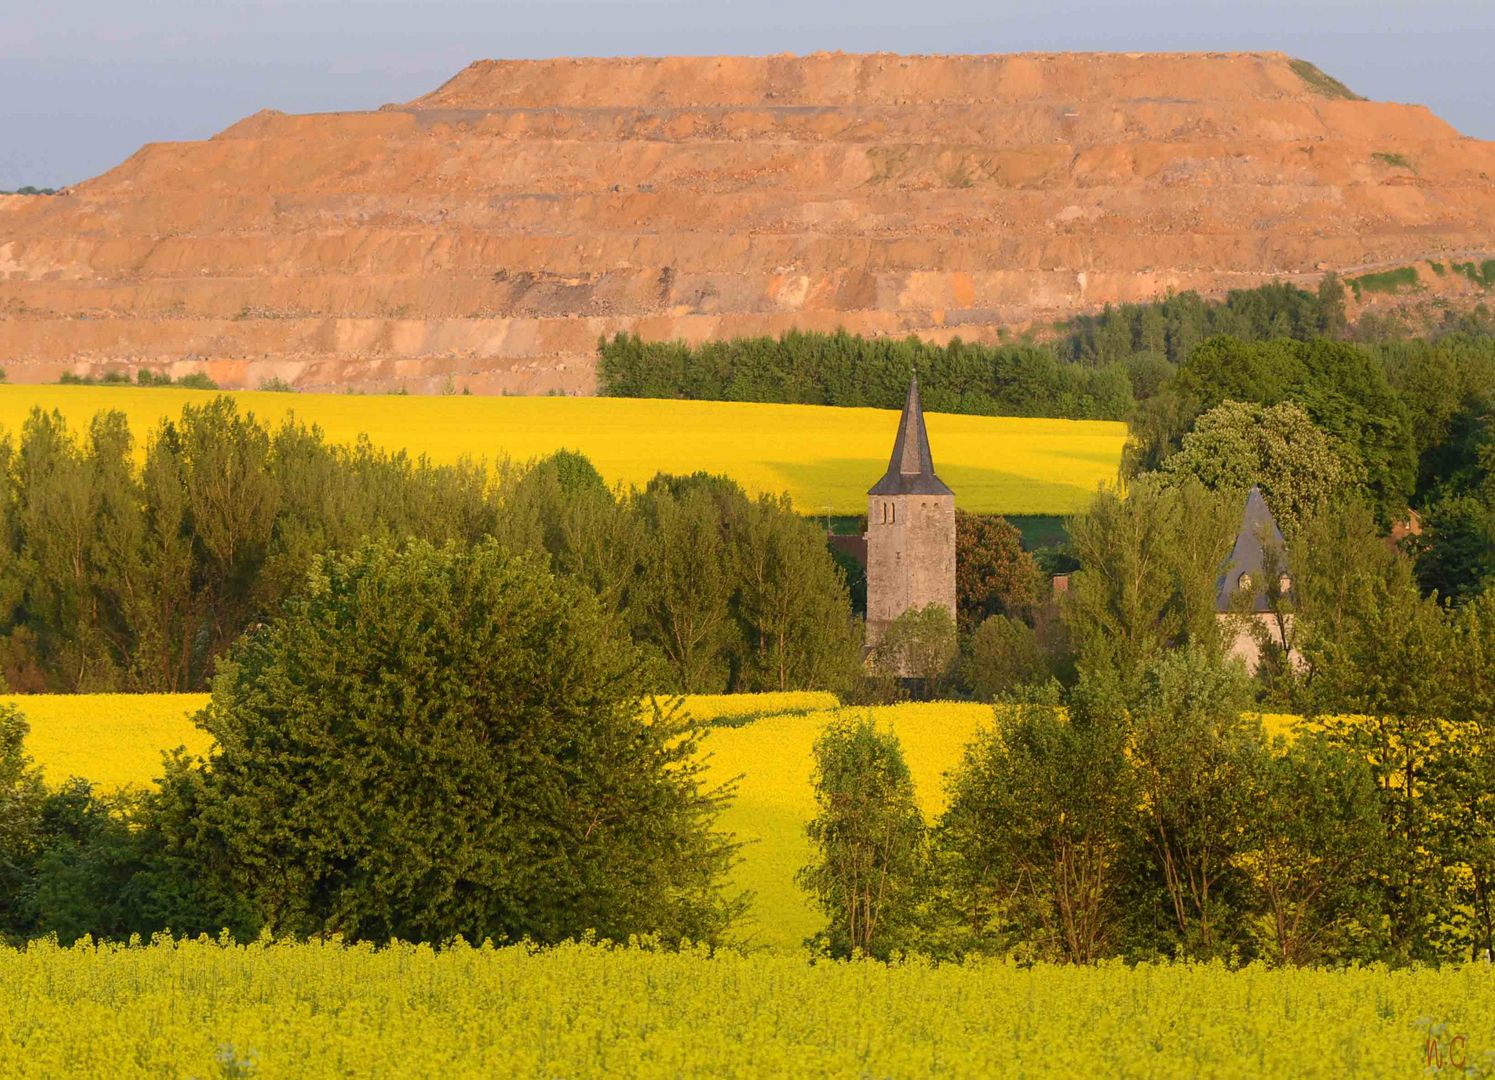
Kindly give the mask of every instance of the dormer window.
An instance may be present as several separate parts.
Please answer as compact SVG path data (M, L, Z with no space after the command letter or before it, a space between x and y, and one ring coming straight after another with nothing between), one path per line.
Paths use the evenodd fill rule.
M1278 587L1281 593L1286 594L1290 592L1292 588L1292 580L1289 575L1284 574L1279 577Z
M1238 589L1243 592L1249 591L1252 588L1253 580L1249 572L1244 572L1239 575L1238 582Z

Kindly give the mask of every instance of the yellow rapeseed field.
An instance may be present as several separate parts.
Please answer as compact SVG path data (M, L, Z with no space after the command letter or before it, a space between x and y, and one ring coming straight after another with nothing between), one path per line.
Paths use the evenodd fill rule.
M105 694L8 695L0 699L19 708L31 726L26 748L53 785L73 776L81 777L106 790L149 785L159 774L163 752L183 745L192 754L206 754L213 740L193 724L191 717L209 701L208 694ZM830 692L794 691L750 694L694 695L682 698L681 711L704 724L741 722L768 715L797 715L838 707L838 698ZM673 698L659 696L660 708L667 708Z
M564 447L586 454L609 482L640 485L658 472L725 472L753 493L788 493L801 513L865 513L865 493L886 467L897 424L897 412L815 406L606 398L418 396L371 396L240 392L233 394L241 408L277 424L289 412L320 427L332 443L350 443L365 432L375 444L448 463L459 458L528 460ZM1099 486L1115 483L1126 430L1122 423L929 414L927 421L938 469L966 510L1013 514L1064 514L1079 510ZM74 428L83 429L98 410L115 409L125 412L140 440L164 417L176 417L185 403L210 400L203 391L105 386L0 386L0 427L15 433L34 406L60 410Z
M1434 970L1310 970L1187 964L1064 966L808 963L802 957L606 948L579 943L550 949L398 946L343 948L334 943L222 945L204 940L117 947L0 949L0 1075L12 1078L254 1077L258 1078L514 1076L739 1077L992 1076L1410 1078L1489 1065L1495 1046L1495 983L1487 964Z
M108 790L129 786L145 787L161 774L162 753L183 745L192 753L204 754L213 741L189 719L209 700L206 694L43 694L7 696L3 700L18 707L31 725L26 748L42 769L45 780L54 785L76 775Z

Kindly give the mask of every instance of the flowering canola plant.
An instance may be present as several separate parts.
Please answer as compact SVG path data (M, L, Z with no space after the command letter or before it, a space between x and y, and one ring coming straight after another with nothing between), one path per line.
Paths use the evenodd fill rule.
M884 471L899 419L896 411L822 406L610 398L351 395L234 392L241 409L277 426L288 413L321 428L330 443L352 443L365 432L375 446L448 463L460 458L529 460L563 448L585 453L608 482L641 486L657 473L726 473L753 494L787 492L802 514L856 514L866 512L866 488ZM1081 510L1098 487L1116 482L1126 425L1114 422L928 414L927 422L940 474L959 494L962 507L971 511L1014 514L1065 514ZM212 396L201 391L120 386L0 386L0 428L16 433L33 407L60 410L74 431L84 432L95 413L112 408L125 413L140 445L161 419L178 417L185 403L205 404Z
M951 965L807 962L803 957L568 944L546 950L512 947L342 946L336 942L229 944L168 938L148 945L0 948L0 1075L12 1078L252 1077L601 1076L651 1077L1072 1076L1182 1076L1411 1077L1488 1065L1495 1042L1495 981L1486 965L1437 970L1310 970L1177 964L1024 967L996 961Z
M102 693L10 695L0 699L19 708L31 726L25 748L54 786L73 776L84 778L103 790L149 786L161 773L162 754L181 745L191 754L206 755L213 739L193 723L192 718L210 699L208 694L146 694ZM688 695L679 699L680 713L703 725L746 723L768 715L800 715L838 707L837 695L817 690L747 694ZM677 698L662 694L654 699L662 710L669 711Z

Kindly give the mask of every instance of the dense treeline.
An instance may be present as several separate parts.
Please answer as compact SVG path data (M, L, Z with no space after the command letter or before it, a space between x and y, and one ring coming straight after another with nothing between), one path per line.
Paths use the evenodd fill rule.
M1137 354L1148 354L1176 365L1184 362L1196 347L1211 337L1224 336L1250 341L1344 336L1346 328L1344 287L1332 273L1315 294L1287 284L1271 284L1248 290L1232 290L1222 301L1210 301L1191 291L1147 303L1109 306L1099 314L1078 316L1067 324L1054 349L1063 359L1093 366L1126 361Z
M495 535L512 550L545 551L557 573L583 581L620 618L660 667L654 689L701 693L799 689L844 689L858 676L861 628L853 620L846 580L832 558L822 529L795 513L786 497L749 499L735 482L717 475L657 476L644 489L620 493L609 490L585 458L562 451L519 475L502 487L502 523Z
M1071 321L1054 343L1017 342L988 346L956 340L942 346L917 339L865 338L841 332L830 334L791 331L778 338L740 338L691 346L680 342L645 342L634 335L620 334L600 342L598 371L601 393L617 396L779 402L896 408L902 403L909 371L918 370L926 406L938 412L1128 420L1137 404L1202 342L1217 335L1252 341L1341 335L1345 331L1343 286L1331 277L1317 295L1284 284L1232 292L1222 302L1210 302L1191 291L1151 304L1125 305Z
M585 583L658 664L658 687L697 691L841 687L855 669L856 642L846 589L818 531L778 499L750 499L728 479L660 476L643 491L610 491L584 459L563 452L533 468L439 465L359 444L329 446L318 431L290 420L272 430L222 397L191 406L150 434L138 468L133 436L120 412L99 413L82 440L73 436L58 413L33 412L16 439L0 438L0 664L9 687L24 691L177 691L202 688L228 645L303 587L315 557L374 538L474 545L493 538L510 550L544 553L556 571Z
M680 342L644 342L635 335L621 334L599 342L599 392L615 396L777 402L896 408L901 405L910 370L919 371L926 405L937 412L1130 420L1138 404L1153 395L1204 341L1223 337L1245 342L1351 340L1371 347L1413 340L1411 332L1394 321L1382 322L1367 314L1353 330L1346 324L1344 285L1331 273L1314 294L1284 283L1233 291L1217 302L1190 291L1145 304L1125 304L1063 323L1054 341L1023 340L985 346L956 339L944 346L917 339L865 338L845 333L788 332L779 338L741 338L690 345ZM1451 334L1487 338L1495 334L1495 321L1482 308L1469 315L1451 315L1425 335L1435 340Z
M1488 956L1495 947L1495 865L1489 843L1495 820L1495 591L1454 607L1420 593L1411 559L1380 540L1371 508L1349 501L1309 513L1289 549L1295 580L1290 596L1271 592L1272 614L1290 614L1287 655L1269 656L1256 683L1224 650L1237 624L1217 619L1212 596L1239 506L1191 480L1172 485L1144 478L1125 500L1106 495L1073 525L1080 567L1062 610L1076 677L1063 687L1038 672L1009 693L950 779L948 810L926 824L895 737L856 719L828 730L817 748L818 814L810 829L817 860L800 878L827 913L826 946L836 953L912 951L950 957L984 953L1075 962L1172 956L1295 964L1356 962L1431 963ZM1269 740L1255 711L1260 698L1307 716L1288 739Z
M899 408L906 397L909 373L918 370L924 406L933 411L990 415L1125 419L1135 405L1128 370L1120 364L1091 367L1061 362L1050 347L1028 343L990 346L956 340L944 347L916 339L865 338L841 332L827 334L791 331L779 338L738 338L692 346L679 342L646 342L635 335L621 334L601 343L598 365L599 392L610 396L768 402Z

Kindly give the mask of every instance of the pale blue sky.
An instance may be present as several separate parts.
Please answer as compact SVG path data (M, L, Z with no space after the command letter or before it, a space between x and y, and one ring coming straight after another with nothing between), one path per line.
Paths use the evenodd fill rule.
M5 0L0 6L0 188L71 183L108 169L147 141L202 138L265 106L293 112L371 107L412 98L433 88L473 59L588 55L751 54L812 51L1001 52L1036 50L1279 50L1311 60L1367 97L1425 104L1467 134L1495 140L1495 0L863 0L854 4L822 0L487 0L237 0Z

